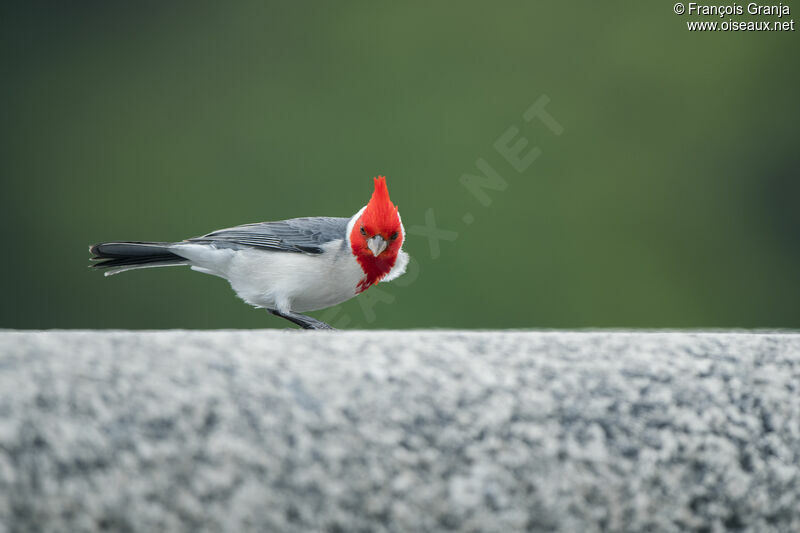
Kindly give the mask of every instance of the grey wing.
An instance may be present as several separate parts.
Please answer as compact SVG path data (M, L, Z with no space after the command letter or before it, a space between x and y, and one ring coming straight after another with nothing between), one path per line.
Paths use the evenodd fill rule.
M253 223L216 231L200 237L190 239L186 242L212 244L222 247L253 247L279 251L318 254L323 252L322 245L335 240L344 239L349 218L325 217L308 217L272 222Z

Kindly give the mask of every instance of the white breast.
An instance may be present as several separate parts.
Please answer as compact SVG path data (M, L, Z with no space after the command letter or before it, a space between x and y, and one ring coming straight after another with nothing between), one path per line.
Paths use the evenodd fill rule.
M365 275L351 252L338 240L324 244L322 254L309 254L282 252L256 249L217 249L207 245L191 244L180 244L175 247L175 252L191 261L194 270L226 278L239 297L253 306L288 311L305 312L324 308L339 304L355 296L358 283Z

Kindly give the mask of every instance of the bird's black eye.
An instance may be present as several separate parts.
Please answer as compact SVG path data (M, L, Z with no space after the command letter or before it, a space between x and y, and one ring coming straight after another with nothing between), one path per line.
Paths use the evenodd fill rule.
M394 232L390 237L391 240L395 240L398 236L398 232Z
M364 236L368 235L367 234L366 231L363 226L361 226L360 231L360 233Z

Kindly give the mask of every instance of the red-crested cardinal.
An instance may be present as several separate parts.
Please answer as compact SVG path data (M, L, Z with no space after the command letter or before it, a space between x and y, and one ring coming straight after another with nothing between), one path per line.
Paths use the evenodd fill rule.
M286 319L306 329L333 329L325 323L300 313L329 307L345 301L364 291L377 282L393 280L404 273L410 257L401 249L405 235L398 208L391 202L384 177L374 179L374 191L368 204L350 218L310 217L242 225L178 242L107 242L90 246L94 268L107 269L106 276L128 270L164 266L189 265L193 270L227 279L238 296L249 304Z

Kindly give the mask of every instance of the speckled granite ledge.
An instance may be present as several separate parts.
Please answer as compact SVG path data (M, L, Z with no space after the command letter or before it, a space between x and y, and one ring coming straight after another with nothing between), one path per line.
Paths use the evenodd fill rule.
M0 331L0 532L163 531L451 531L681 531L800 532L800 334L581 332L475 332L439 331L301 332L297 331L29 332Z

